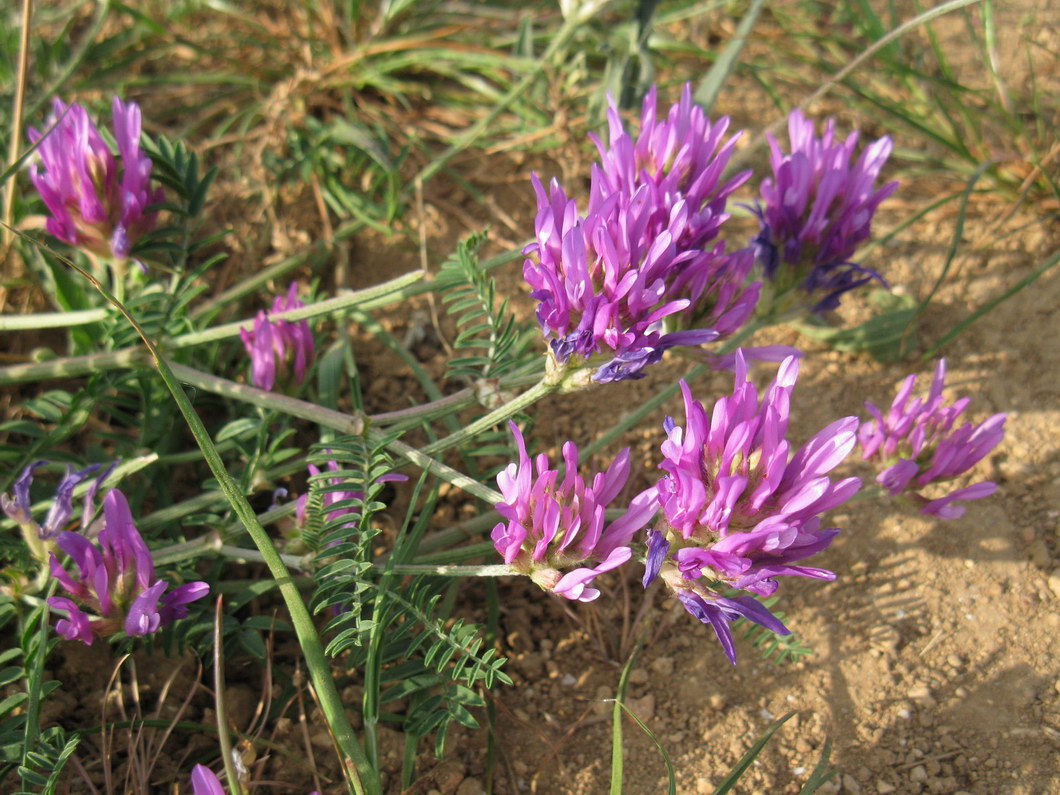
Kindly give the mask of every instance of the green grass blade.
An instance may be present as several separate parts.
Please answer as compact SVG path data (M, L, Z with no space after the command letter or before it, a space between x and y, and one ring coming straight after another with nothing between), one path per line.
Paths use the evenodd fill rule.
M811 774L809 778L800 790L799 795L811 795L817 791L821 786L832 778L836 774L836 770L830 765L830 756L832 745L831 738L826 738L822 751L821 757Z
M740 54L748 40L752 29L764 4L764 0L754 0L741 20L733 36L722 51L710 70L697 87L693 99L709 112L729 76L736 67Z
M762 734L748 751L739 761L722 783L715 791L715 795L724 795L732 790L735 785L757 757L775 733L782 725L797 713L792 711L774 721Z
M1037 269L1023 278L1011 288L982 306L955 326L927 352L923 354L922 359L929 359L973 323L1012 296L1032 283L1047 271L1060 262L1060 252L1059 250Z

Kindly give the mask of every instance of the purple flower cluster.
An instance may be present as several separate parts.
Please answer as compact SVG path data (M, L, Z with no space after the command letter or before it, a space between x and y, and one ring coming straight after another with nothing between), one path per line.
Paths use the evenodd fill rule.
M163 200L162 188L151 189L152 161L140 149L141 115L138 105L114 97L112 104L113 130L120 156L120 165L84 108L78 104L67 105L56 98L44 133L29 127L28 139L38 145L38 158L30 165L30 176L50 214L46 230L58 239L101 256L125 260L138 240L155 227L157 213L147 211L150 206Z
M308 321L271 320L267 310L261 310L256 317L253 330L241 329L240 333L247 353L251 359L251 380L254 385L264 390L272 390L278 381L283 382L290 378L292 367L295 383L302 384L315 355L315 343ZM271 312L280 313L304 307L303 303L297 298L297 284L292 282L286 296L276 296Z
M946 369L945 359L940 359L927 397L910 400L917 377L911 374L904 380L886 416L872 402L866 402L866 407L873 418L861 424L858 434L864 457L886 465L876 480L892 495L906 493L919 505L921 512L947 519L961 517L965 507L952 504L959 499L975 499L990 496L996 489L996 483L985 481L956 490L940 498L930 500L913 491L934 482L949 480L967 472L1000 443L1004 435L1005 413L997 413L978 425L967 422L957 428L955 424L970 402L970 398L961 398L949 405L944 404L943 392Z
M771 286L771 306L761 308L775 314L810 301L814 313L837 308L842 294L881 276L875 271L850 261L858 246L869 237L873 215L882 201L896 191L898 182L890 182L877 189L873 186L892 149L891 139L886 136L868 145L854 162L853 158L859 134L852 132L843 143L836 139L834 119L828 119L823 137L816 137L813 124L797 108L788 118L791 154L785 154L773 135L769 136L772 176L763 180L760 193L765 206L756 208L762 227L753 244L763 271Z
M599 575L631 560L630 540L651 520L657 509L655 489L648 489L635 497L624 515L609 524L605 523L605 511L624 488L630 472L630 457L628 448L620 453L605 472L595 474L589 484L579 473L579 452L573 442L565 442L562 451L566 470L561 480L558 470L549 468L548 456L540 454L531 463L522 434L513 422L509 424L519 449L519 462L511 464L497 476L497 481L504 500L495 507L507 521L495 525L491 536L495 547L508 565L525 574L544 589L573 600L592 601L601 593L588 585Z
M132 519L128 504L123 494L115 488L104 497L103 520L95 544L84 535L68 531L61 531L56 538L57 547L71 557L77 573L69 572L52 553L50 560L51 574L73 598L57 596L48 599L49 606L66 612L68 617L57 620L56 629L66 639L77 639L91 646L95 636L108 636L122 630L130 636L148 635L188 614L187 604L208 595L209 587L205 582L188 583L165 593L170 583L154 577L154 565L149 551Z
M857 417L843 418L825 427L792 455L786 437L791 394L798 374L798 359L790 356L781 363L776 378L759 402L757 389L746 377L746 363L738 351L734 393L718 399L710 415L682 380L686 419L684 428L668 417L661 467L667 474L658 485L658 494L665 521L649 533L644 585L660 575L692 614L713 626L730 659L735 659L729 622L740 615L785 635L788 631L752 597L723 597L700 582L705 576L713 587L719 584L770 596L777 588L776 576L790 575L834 580L833 572L798 564L829 545L839 530L821 528L820 515L848 500L862 485L857 477L834 482L827 476L852 451L856 443Z
M744 285L754 260L750 253L725 254L724 244L715 244L728 196L750 176L748 171L724 183L720 180L738 136L726 140L727 118L712 124L692 101L690 87L686 85L681 101L671 108L665 120L657 119L654 88L644 101L640 135L634 143L613 104L609 110L610 138L607 146L594 136L602 161L593 167L588 209L584 217L555 180L547 193L535 175L533 183L537 197L536 240L525 249L524 275L539 305L537 316L556 363L562 367L573 359L603 365L594 371L593 381L605 382L642 377L644 367L658 361L669 347L706 343L732 333L753 314L759 287ZM709 323L709 327L666 332L679 322Z

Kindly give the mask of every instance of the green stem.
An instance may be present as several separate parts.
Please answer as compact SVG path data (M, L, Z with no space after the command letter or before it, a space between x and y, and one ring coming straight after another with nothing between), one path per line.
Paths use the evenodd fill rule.
M344 434L360 435L366 427L364 418L335 411L301 400L239 383L171 362L166 362L174 374L183 382L207 391L264 408L275 410L313 422L319 425L337 430Z
M462 473L429 456L425 452L399 441L394 441L387 445L388 448L422 469L428 471L446 481L470 494L491 504L502 502L504 498L500 493L484 485ZM379 434L369 434L378 438Z
M15 315L0 315L0 331L16 331L51 328L64 328L89 324L103 320L107 317L109 311L104 308L62 312L39 313Z
M285 320L293 322L349 309L375 299L390 297L394 293L399 292L422 280L426 271L412 271L378 285L313 303L313 304L284 312L270 313L269 318L273 321ZM168 351L238 336L241 330L253 330L256 318L249 318L244 320L213 327L205 330L181 335L174 338L164 345Z
M141 350L132 348L117 351L56 359L44 362L12 365L0 368L0 386L52 379L59 379L86 375L98 372L125 368L144 364L147 358Z
M407 564L393 566L390 571L400 574L415 574L457 577L494 577L516 575L522 574L512 567L504 564L470 566L448 565L427 565Z
M348 782L358 795L366 792L361 780L361 771L368 773L368 761L345 712L341 697L332 678L322 644L311 616L291 575L253 509L226 468L211 437L167 362L136 320L93 276L75 263L67 260L66 264L72 267L93 284L105 299L118 309L141 337L160 375L178 406L199 446L210 469L233 509L246 528L278 586L289 612L316 694L337 746L343 756L343 770Z
M480 433L491 428L527 408L558 389L560 385L543 379L513 399L456 432L425 446L421 452L427 455L432 455L464 443Z

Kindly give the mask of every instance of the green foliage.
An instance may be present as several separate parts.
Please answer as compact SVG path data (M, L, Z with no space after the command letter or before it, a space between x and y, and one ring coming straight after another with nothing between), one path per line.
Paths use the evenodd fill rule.
M762 654L763 658L779 665L786 661L793 662L804 656L812 653L812 649L804 645L794 631L789 635L779 635L771 630L740 617L731 624L734 635L748 642ZM779 620L783 620L785 613L773 610L773 606L780 600L779 596L763 598L752 595ZM733 591L729 595L735 595L741 592Z
M51 795L55 791L65 763L76 748L79 738L69 735L60 727L41 728L39 720L42 702L61 686L57 680L45 680L45 658L58 641L48 625L49 613L46 603L42 602L20 617L13 601L6 597L0 604L0 630L17 618L21 618L17 645L0 653L0 686L9 686L21 681L25 687L0 701L0 780L16 767L22 788L16 795Z
M498 301L495 282L480 266L476 252L485 239L485 235L474 235L458 243L456 254L443 264L437 278L437 284L450 315L454 317L459 330L454 346L459 355L449 362L449 377L464 379L473 383L481 379L502 377L528 360L524 355L528 334L517 322L510 312L508 298Z

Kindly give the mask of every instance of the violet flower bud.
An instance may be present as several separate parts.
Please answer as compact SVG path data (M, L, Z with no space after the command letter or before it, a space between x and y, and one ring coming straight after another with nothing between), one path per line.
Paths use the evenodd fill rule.
M587 602L598 598L600 591L589 586L596 577L629 561L632 556L630 541L654 516L658 505L654 487L634 496L625 515L605 526L604 512L624 488L630 472L629 448L622 451L604 473L596 473L588 484L578 470L579 455L576 445L569 441L562 445L566 471L561 480L557 469L550 469L547 455L539 454L531 463L522 434L514 423L508 422L520 452L519 461L511 464L496 477L504 500L495 507L507 521L495 525L491 538L506 564L527 575L542 588L572 600Z
M204 582L189 583L166 593L169 583L154 577L154 565L149 551L132 519L128 504L123 494L114 488L105 496L103 523L95 544L82 535L68 531L59 532L57 540L58 547L69 556L76 567L76 573L67 570L53 553L50 558L51 573L73 599L59 596L48 598L49 606L67 613L67 618L60 618L55 628L64 638L80 640L90 646L95 636L107 636L123 630L130 636L151 634L188 613L185 605L207 595L210 587Z
M256 317L253 330L241 329L240 334L247 353L251 359L251 382L260 389L271 390L280 382L286 382L292 377L297 384L303 383L315 354L315 345L312 332L307 321L270 320L268 311L262 309ZM286 296L279 296L274 299L272 312L279 313L301 308L305 305L297 298L297 284L292 282Z
M197 764L193 769L191 777L192 795L226 795L225 791L218 778L210 769L203 765ZM308 795L319 795L319 792L313 791Z
M851 261L858 246L869 237L872 218L881 202L896 191L898 182L890 182L877 189L873 186L891 152L892 142L888 135L872 143L852 162L859 134L852 132L843 143L836 140L834 118L827 121L823 137L816 137L813 123L797 109L790 114L788 124L792 153L784 154L774 136L770 135L772 175L761 182L762 205L754 209L761 221L761 230L753 242L759 263L769 286L769 301L759 308L773 317L794 311L824 312L838 307L841 295L875 279L885 285L880 273Z
M113 97L112 118L120 159L116 159L83 106L78 104L66 105L56 97L44 133L29 127L27 135L31 143L39 143L37 154L30 166L30 176L50 214L46 226L48 232L60 240L103 257L125 260L138 241L155 227L158 214L147 209L164 199L162 188L151 189L152 161L140 149L141 115L138 104Z
M945 359L940 359L927 397L910 399L917 377L910 374L902 384L886 416L871 402L866 402L866 407L873 418L860 424L858 435L864 457L885 466L876 479L892 496L905 493L920 507L921 512L947 519L961 517L966 507L952 504L958 499L977 499L989 496L996 490L996 483L983 481L932 500L921 495L916 490L933 482L947 481L966 473L995 448L1004 437L1005 413L997 413L978 425L968 422L955 428L955 424L970 402L970 398L961 398L946 406L942 395L946 370Z

